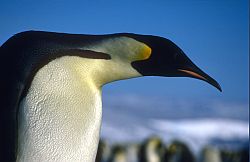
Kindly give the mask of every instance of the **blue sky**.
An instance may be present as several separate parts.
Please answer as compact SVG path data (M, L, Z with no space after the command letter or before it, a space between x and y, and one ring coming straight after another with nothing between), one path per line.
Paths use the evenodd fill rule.
M211 98L219 100L228 100L233 101L248 102L249 78L249 19L249 4L247 0L211 0L169 1L165 0L157 1L129 0L125 1L97 0L81 0L75 1L53 0L34 1L30 0L2 0L0 3L0 17L1 21L0 30L0 42L1 44L15 33L27 30L40 30L60 32L89 34L100 34L120 32L129 32L162 36L170 39L180 46L187 55L202 69L218 81L222 85L223 92L221 93L214 88L204 82L197 80L186 78L167 78L153 77L141 78L118 82L104 86L103 94L134 94L150 96L170 96L174 98L187 98L202 99Z

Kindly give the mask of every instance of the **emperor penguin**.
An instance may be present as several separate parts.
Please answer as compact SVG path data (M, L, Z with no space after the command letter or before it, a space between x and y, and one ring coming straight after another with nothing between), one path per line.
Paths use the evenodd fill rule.
M110 156L108 161L106 162L128 162L128 157L126 155L126 149L123 145L115 144L112 148Z
M221 162L223 161L221 157L221 151L217 148L211 146L207 146L203 148L201 154L201 160L199 161L204 162ZM227 161L226 159L225 161Z
M138 143L130 142L132 143L128 143L126 146L126 150L127 160L130 162L139 162L139 158L140 144Z
M111 153L111 149L109 144L103 139L101 139L100 138L99 143L96 156L95 162L107 162L109 158Z
M144 141L141 146L139 154L139 162L166 162L165 155L166 151L165 146L161 139L160 138L156 136L152 136Z
M184 53L178 46L168 39L162 37L150 35L142 35L130 33L122 33L102 35L92 35L72 34L38 31L25 31L17 34L8 39L0 48L0 72L1 76L0 83L1 116L0 127L1 152L0 159L1 162L8 162L12 161L23 162L45 161L48 162L64 162L75 161L94 162L98 146L102 114L101 90L102 86L113 81L144 76L189 77L202 80L212 85L221 90L220 85L212 78L195 65Z
M165 158L167 162L196 162L196 159L192 152L186 144L180 141L174 140L168 147L166 151ZM209 161L212 162L218 162L216 161Z

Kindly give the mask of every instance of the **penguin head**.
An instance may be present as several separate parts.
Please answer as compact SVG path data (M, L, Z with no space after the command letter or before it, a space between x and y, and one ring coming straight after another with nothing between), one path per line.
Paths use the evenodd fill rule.
M153 76L176 77L189 77L199 79L204 81L212 85L221 91L220 85L211 77L204 72L191 61L187 56L176 44L169 40L165 38L157 36L147 35L143 35L128 33L117 33L119 34L114 34L98 36L93 36L91 41L88 41L82 48L83 50L94 51L98 55L106 54L110 57L97 57L100 58L105 58L106 60L102 60L98 62L98 66L94 66L96 61L91 60L91 67L95 68L95 76L97 76L97 80L99 85L103 85L110 82L118 80L131 78L141 76ZM85 60L84 65L87 61Z
M134 61L131 63L132 67L138 71L141 75L146 76L153 76L176 77L189 77L199 79L204 81L210 84L215 87L221 92L221 87L214 79L204 72L190 60L187 56L176 44L169 40L165 38L156 36L146 35L147 36L140 35L136 35L132 34L131 37L137 40L146 44L150 49L150 55L147 59Z

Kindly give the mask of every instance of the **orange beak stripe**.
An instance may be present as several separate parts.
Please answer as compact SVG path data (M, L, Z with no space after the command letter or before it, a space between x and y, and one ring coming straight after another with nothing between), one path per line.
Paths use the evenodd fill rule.
M178 69L178 70L186 73L189 74L194 77L199 78L203 80L207 80L207 79L200 75L194 72L187 70Z

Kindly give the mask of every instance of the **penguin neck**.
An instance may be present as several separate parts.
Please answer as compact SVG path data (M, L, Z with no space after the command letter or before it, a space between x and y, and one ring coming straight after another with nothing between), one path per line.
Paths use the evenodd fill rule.
M101 87L96 85L93 81L92 74L87 70L91 67L85 67L85 71L80 75L73 65L77 64L77 58L71 57L63 57L53 61L46 65L38 71L33 80L26 96L20 103L18 118L18 140L17 161L73 161L82 161L89 162L95 160L99 138L102 114L101 91Z

